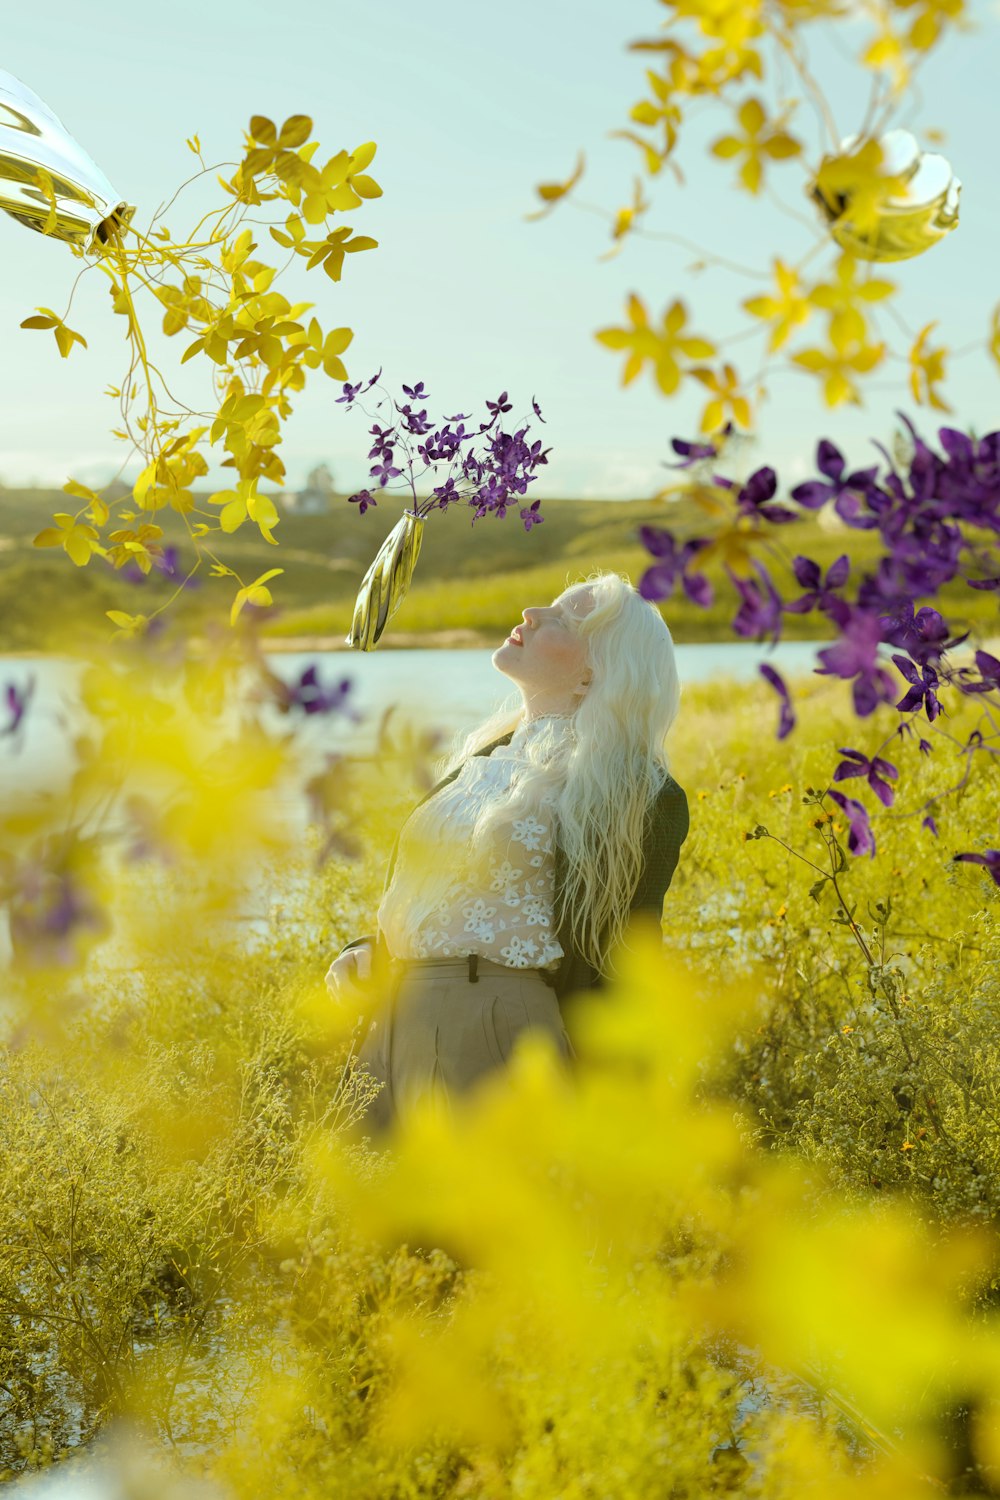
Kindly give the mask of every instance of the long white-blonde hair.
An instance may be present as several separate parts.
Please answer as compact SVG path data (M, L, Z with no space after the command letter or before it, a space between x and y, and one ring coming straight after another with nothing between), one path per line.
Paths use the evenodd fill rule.
M598 971L607 974L609 955L620 943L629 919L630 903L642 872L642 844L647 811L670 775L666 738L680 706L680 687L672 635L655 605L641 597L625 574L598 571L566 587L585 584L592 592L593 608L584 616L571 615L570 624L585 641L591 680L566 734L564 720L539 720L539 728L525 743L526 765L512 784L510 797L502 803L488 802L479 814L472 835L474 848L499 824L530 812L548 793L566 862L561 904L552 919L558 931L567 912L572 914L570 930L578 952ZM441 763L443 776L483 747L517 727L523 716L523 699L519 689L468 734L458 736Z

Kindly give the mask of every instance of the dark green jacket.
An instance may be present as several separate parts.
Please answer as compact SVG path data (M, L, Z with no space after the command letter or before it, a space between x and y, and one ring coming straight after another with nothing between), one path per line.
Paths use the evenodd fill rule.
M648 911L659 921L662 915L663 900L676 868L680 849L689 829L689 815L686 794L672 778L667 778L647 818L643 847L643 866L631 903L631 912ZM565 955L551 976L542 975L550 982L560 1000L581 990L603 988L605 980L574 948L568 916L556 936ZM554 887L555 908L558 912L565 871L565 859L557 837L555 852ZM342 952L366 942L376 944L379 958L385 963L390 956L380 929L376 935L356 939L347 944ZM428 792L416 806L421 805L456 778L461 770L460 765ZM487 756L499 746L508 744L513 735L512 731L474 753ZM383 890L390 884L398 850L398 834L391 853Z

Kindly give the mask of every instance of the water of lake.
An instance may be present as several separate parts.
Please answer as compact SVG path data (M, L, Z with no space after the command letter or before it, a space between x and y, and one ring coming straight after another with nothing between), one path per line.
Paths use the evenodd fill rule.
M321 683L334 685L346 678L351 682L349 701L358 721L337 713L309 718L300 727L300 746L309 754L341 749L364 755L372 751L381 715L391 704L416 725L440 728L447 739L458 730L470 729L509 696L514 684L492 665L492 651L484 649L387 649L370 652L279 652L268 655L269 667L286 682L295 680L308 663L317 663ZM0 657L0 696L9 683L23 690L32 678L36 687L17 743L0 738L0 782L25 791L53 780L69 765L71 736L81 732L87 720L78 697L79 665L71 660L48 657ZM810 673L823 642L782 642L774 649L754 643L717 643L676 646L681 683L727 678L745 682L757 677L759 664L766 660L787 678ZM261 716L275 730L285 723L276 711Z

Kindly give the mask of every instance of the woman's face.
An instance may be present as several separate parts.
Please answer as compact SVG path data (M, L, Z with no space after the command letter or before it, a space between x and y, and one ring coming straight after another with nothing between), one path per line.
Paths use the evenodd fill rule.
M572 622L583 617L593 608L592 592L583 585L567 590L550 605L529 607L522 610L523 622L493 654L493 664L525 689L533 693L568 693L589 678L586 644Z

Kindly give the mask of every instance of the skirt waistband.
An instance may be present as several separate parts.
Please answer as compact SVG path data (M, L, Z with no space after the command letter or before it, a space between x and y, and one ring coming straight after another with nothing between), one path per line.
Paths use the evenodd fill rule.
M393 961L401 974L412 971L430 977L454 978L459 976L466 977L470 983L475 983L482 977L517 977L537 974L547 983L551 984L552 976L549 971L534 967L516 967L505 965L473 953L468 955L407 959L397 959Z

